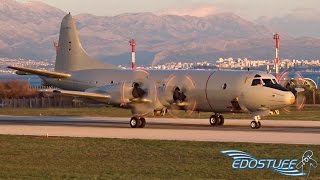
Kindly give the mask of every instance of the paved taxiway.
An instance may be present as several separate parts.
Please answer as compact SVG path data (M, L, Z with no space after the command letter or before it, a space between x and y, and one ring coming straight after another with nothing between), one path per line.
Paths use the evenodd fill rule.
M146 127L142 129L134 129L129 127L129 118L102 117L75 117L19 116L0 116L0 134L22 135L57 136L80 137L122 138L135 139L150 139L173 140L207 141L224 142L242 142L265 143L303 144L315 144L320 145L320 121L298 121L262 120L262 128L257 130L252 130L249 126L250 120L245 120L227 119L223 127L214 127L207 125L210 123L205 119L176 119L148 118Z

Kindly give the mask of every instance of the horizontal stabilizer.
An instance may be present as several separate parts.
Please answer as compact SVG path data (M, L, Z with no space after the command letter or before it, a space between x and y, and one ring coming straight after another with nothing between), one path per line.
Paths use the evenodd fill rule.
M59 90L55 90L52 92L56 94L60 94L62 95L76 97L91 98L108 99L112 98L108 95L96 93L85 92L75 91Z
M69 74L62 73L49 71L45 70L36 69L21 67L15 66L9 66L6 68L17 70L17 74L22 75L37 75L45 77L54 78L68 78L72 76Z

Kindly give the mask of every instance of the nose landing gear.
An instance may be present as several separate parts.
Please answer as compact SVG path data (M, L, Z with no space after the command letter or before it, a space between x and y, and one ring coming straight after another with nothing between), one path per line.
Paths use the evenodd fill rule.
M253 120L250 124L250 127L253 129L259 129L261 126L261 122L259 120L261 119L259 115L258 116L254 116L254 122Z
M223 126L224 124L224 117L220 114L216 113L216 114L211 116L209 120L210 124L213 126Z

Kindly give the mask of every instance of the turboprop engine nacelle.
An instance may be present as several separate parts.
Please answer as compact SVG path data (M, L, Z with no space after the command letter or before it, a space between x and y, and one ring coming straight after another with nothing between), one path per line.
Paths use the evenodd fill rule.
M86 90L86 92L90 92L99 93L110 95L110 99L108 101L110 104L117 105L128 103L133 99L135 98L133 94L133 92L135 89L131 83L127 83L123 82L121 83L113 84L101 86L93 88Z
M169 107L171 104L176 103L178 104L185 103L187 99L187 95L185 94L185 90L178 86L174 86L166 87L163 86L158 88L159 99L161 104L166 107Z

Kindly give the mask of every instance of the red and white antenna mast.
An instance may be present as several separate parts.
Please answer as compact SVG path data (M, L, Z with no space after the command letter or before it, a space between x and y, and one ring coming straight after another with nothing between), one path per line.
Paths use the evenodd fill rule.
M136 47L136 43L135 39L131 39L129 42L130 46L131 46L132 54L132 69L135 69L136 67L136 60L135 55Z
M58 42L54 41L53 43L54 47L56 50L56 55L58 55L59 49Z
M275 45L275 62L274 60L276 74L276 78L279 79L280 77L279 78L279 73L280 61L279 56L280 40L280 35L277 33L274 34L274 39L276 44Z

